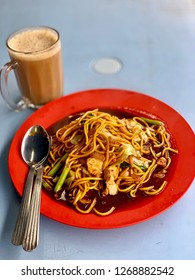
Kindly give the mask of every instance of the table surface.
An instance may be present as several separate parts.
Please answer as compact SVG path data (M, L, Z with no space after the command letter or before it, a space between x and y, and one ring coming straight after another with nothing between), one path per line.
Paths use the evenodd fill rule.
M50 1L46 0L22 1L7 0L9 1L1 1L0 18L0 65L4 64L9 60L5 45L7 36L14 31L25 26L38 25L46 25L55 27L61 33L65 82L65 95L81 90L99 88L116 88L127 89L145 93L168 104L181 114L193 129L195 128L195 108L194 103L195 77L195 57L194 53L195 35L195 2L191 0L169 1L157 0L114 0L110 1L106 0L64 0ZM62 224L41 215L40 243L38 248L30 253L26 252L20 247L12 245L10 241L21 199L17 194L11 182L7 163L10 144L14 135L22 123L34 112L29 109L19 113L10 111L0 97L0 208L0 259L8 260L13 259L40 259L44 260L53 259L75 260L96 259L105 259L109 260L118 259L141 260L146 259L195 259L195 181L185 195L170 209L150 220L133 226L106 230L95 230L78 228ZM106 57L118 58L122 63L122 67L119 72L110 74L98 73L92 70L93 61ZM18 93L15 77L11 75L9 81L10 91ZM111 69L107 66L106 71Z

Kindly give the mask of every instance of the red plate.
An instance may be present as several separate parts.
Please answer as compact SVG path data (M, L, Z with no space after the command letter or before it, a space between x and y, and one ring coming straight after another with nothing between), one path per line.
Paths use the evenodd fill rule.
M114 89L96 89L76 93L65 96L49 103L33 113L21 126L14 137L10 148L9 157L9 172L14 185L19 194L22 195L24 184L28 171L27 165L23 162L20 151L22 138L30 126L37 124L41 125L47 129L51 125L69 115L95 108L115 108L145 113L148 115L152 115L164 121L176 142L179 153L176 160L173 165L168 178L168 184L163 192L159 195L136 200L129 206L122 208L108 216L103 217L92 214L81 214L70 208L67 204L56 201L49 196L47 192L42 191L42 196L41 213L46 216L59 222L70 225L80 227L101 229L108 228L113 228L131 225L141 222L153 217L167 209L179 200L189 188L194 178L195 172L195 137L193 131L185 120L174 109L162 102L156 99L146 95L131 91Z

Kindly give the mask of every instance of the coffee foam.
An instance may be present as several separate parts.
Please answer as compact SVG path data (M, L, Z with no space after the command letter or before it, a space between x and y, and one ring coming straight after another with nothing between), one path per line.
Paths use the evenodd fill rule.
M23 57L33 55L31 56L36 56L36 60L39 55L41 59L48 58L46 57L51 56L51 53L43 52L43 51L48 49L54 45L58 40L58 35L55 31L48 29L35 29L33 30L27 30L17 34L9 39L8 43L9 49L10 47L9 51L12 57L19 57L19 56ZM59 41L58 44L59 47L53 49L54 55L58 50L59 52L59 50L61 46ZM18 53L14 53L14 51L16 52Z

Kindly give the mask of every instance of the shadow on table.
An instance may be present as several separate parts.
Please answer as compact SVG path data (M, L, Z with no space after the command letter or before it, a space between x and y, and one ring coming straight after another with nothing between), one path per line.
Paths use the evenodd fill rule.
M0 188L2 202L3 202L1 206L1 222L2 226L0 230L0 259L15 259L15 255L18 255L18 250L13 250L15 246L11 244L12 233L14 229L16 219L19 208L20 198L19 196L14 189L11 180L9 173L8 166L8 156L10 144L10 140L2 150L2 152L0 158L0 174L1 182L3 177L3 184L2 182Z

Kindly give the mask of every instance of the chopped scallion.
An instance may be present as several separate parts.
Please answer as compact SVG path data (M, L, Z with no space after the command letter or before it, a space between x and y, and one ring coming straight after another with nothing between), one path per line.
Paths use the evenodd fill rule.
M54 176L63 165L68 155L68 153L64 154L64 155L53 167L48 173L47 175L50 176Z
M65 180L66 180L66 178L70 170L69 168L65 166L60 176L54 189L55 194L56 193L60 191L61 190Z
M163 125L163 123L161 121L147 118L143 117L141 117L141 119L150 124L155 125Z

